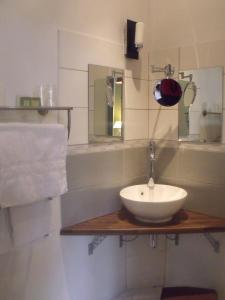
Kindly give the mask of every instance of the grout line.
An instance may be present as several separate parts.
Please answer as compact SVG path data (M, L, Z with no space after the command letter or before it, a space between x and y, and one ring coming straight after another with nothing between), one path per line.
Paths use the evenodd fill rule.
M146 108L126 108L125 106L124 110L130 110L134 111L132 110L143 111L147 111L150 109Z
M178 111L178 109L168 108L169 109L165 108L160 109L162 108L155 109L157 108L151 108L148 110L153 111L159 111L157 110L164 111Z
M163 286L166 286L167 280L167 279L168 263L167 265L168 261L168 239L166 238L166 234L165 236L165 255L164 253L165 257L164 264L163 273L164 271L163 278Z
M178 71L178 76L179 78L179 73L181 70L181 50L179 46L178 48L178 68L177 73Z
M131 79L143 81L147 81L148 83L149 80L145 78L134 77L125 75L125 79L128 79L126 78Z
M149 112L150 108L150 100L151 102L150 97L150 53L148 52L147 60L148 62L148 117L147 115L148 119L148 126L147 130L148 134L148 138L150 139L150 116Z
M64 27L60 27L59 29L58 27L59 35L62 31L63 34L63 32L72 34L81 36L87 38L98 40L111 44L115 46L118 46L123 47L123 41L122 43L120 42L107 39L104 38L100 36L98 36L84 32L73 30Z
M86 106L82 107L84 106L75 106L72 108L77 109L88 109L90 107Z
M75 71L88 73L88 70L76 69L77 68L67 67L60 67L59 65L59 70L66 70Z

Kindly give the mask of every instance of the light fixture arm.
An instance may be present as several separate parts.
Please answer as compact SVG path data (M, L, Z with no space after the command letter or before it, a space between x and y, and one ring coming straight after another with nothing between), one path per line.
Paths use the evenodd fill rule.
M175 69L171 64L169 64L164 67L165 68L159 67L154 66L156 65L151 65L152 73L164 72L165 76L168 78L172 77L174 75Z

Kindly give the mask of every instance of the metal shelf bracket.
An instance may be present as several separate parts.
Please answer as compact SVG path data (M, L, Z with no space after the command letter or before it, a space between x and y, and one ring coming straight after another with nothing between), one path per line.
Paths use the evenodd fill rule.
M180 238L179 239L179 234L166 234L166 238L169 240L174 241L175 246L179 246Z
M98 235L93 238L92 243L91 241L88 245L88 252L89 256L92 255L93 255L95 249L106 239L107 235ZM119 237L119 247L122 248L124 243L123 237L121 234Z
M99 236L95 236L92 241L92 242L88 244L88 252L89 256L93 254L95 249L102 243L107 236L105 235L97 235Z
M203 233L204 237L206 238L213 248L216 253L219 253L220 249L220 242L215 239L210 233L206 232L207 233Z

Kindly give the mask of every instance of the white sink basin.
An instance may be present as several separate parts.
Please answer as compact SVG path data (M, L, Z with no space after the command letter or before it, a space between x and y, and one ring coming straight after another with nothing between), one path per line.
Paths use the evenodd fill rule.
M175 213L179 211L183 206L187 197L187 192L183 189L178 187L167 185L155 184L153 188L149 188L146 183L141 185L137 185L131 186L125 188L120 191L120 196L124 205L135 217L138 220L149 223L161 223L170 221L173 217Z

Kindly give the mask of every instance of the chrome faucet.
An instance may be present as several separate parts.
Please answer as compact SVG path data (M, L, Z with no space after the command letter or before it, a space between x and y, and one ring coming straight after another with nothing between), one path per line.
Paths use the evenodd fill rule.
M150 156L150 178L148 183L148 187L153 188L154 186L154 169L155 153L155 142L152 140L151 139L149 144Z

